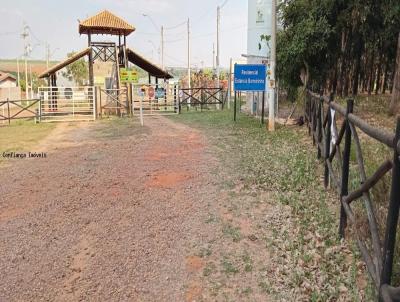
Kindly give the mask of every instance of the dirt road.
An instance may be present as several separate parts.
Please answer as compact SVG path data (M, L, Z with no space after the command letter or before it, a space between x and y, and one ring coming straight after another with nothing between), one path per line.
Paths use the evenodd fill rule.
M336 199L317 186L308 187L308 183L317 183L320 175L317 169L320 165L308 151L295 148L302 138L296 132L284 131L278 136L270 137L252 126L247 129L231 125L193 128L180 123L190 115L171 120L164 118L147 119L144 128L130 118L84 124L59 124L50 135L31 151L47 153L45 159L3 159L0 170L0 301L166 301L170 302L219 301L367 301L363 297L367 285L363 265L349 257L338 257L352 253L343 243L335 242L334 214L321 204L321 197L326 203ZM223 112L216 115L192 115L191 119L202 118L207 125L225 116ZM321 196L310 204L310 195ZM279 151L283 144L287 150L284 154ZM306 214L315 211L318 215Z
M116 126L112 124L61 125L34 151L47 152L47 159L10 160L1 168L0 185L0 301L176 301L195 300L199 293L197 288L190 288L193 275L203 268L201 259L191 253L193 247L202 242L214 231L205 222L207 215L205 208L214 198L215 188L209 175L216 161L208 151L205 139L199 132L162 118L149 120L144 131L136 125Z

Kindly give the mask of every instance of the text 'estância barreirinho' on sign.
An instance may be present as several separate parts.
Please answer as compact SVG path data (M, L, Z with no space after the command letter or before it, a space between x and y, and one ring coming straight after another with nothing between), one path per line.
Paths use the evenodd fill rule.
M254 79L249 78L245 79L236 79L234 80L235 84L263 84L265 83L265 79Z

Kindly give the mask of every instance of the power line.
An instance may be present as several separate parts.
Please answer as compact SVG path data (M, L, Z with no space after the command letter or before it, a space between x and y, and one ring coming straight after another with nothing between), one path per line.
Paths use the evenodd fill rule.
M191 23L198 23L196 22L201 21L207 16L211 13L214 12L215 9L213 8L212 8L208 9L208 10L204 12L205 13L201 15L197 18L193 20L195 21ZM223 8L229 1L230 0L225 0L220 7Z
M174 26L168 27L163 28L166 30L172 30L180 27L187 24L187 21L185 21L183 22L178 24Z
M203 34L195 35L190 38L194 39L197 39L211 36L215 36L216 35L216 31L212 32ZM248 25L241 25L239 26L238 26L222 30L219 32L228 32L244 28ZM186 40L186 38L182 38L174 40L168 40L164 42L166 43L174 43Z
M0 36L11 35L15 35L20 34L20 31L16 31L12 32L4 32L0 33Z
M186 63L186 62L171 56L167 54L165 54L166 57L178 63L185 65Z
M38 38L37 37L34 33L30 27L28 27L29 29L29 31L32 37L40 44L44 44L44 42Z
M225 0L222 5L220 5L221 10L229 1L230 0Z

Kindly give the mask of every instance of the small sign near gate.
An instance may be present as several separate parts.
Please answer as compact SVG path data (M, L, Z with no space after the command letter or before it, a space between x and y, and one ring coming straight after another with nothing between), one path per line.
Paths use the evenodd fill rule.
M134 69L120 68L120 77L121 83L137 83L138 81L138 72L135 70Z
M165 94L165 89L163 88L156 88L155 95L156 93L156 98L165 98L166 92Z
M149 98L154 98L155 92L155 91L154 87L150 87L152 86L148 87L148 94Z
M234 71L234 91L266 91L266 66L261 64L256 64L252 65L248 64L235 64Z

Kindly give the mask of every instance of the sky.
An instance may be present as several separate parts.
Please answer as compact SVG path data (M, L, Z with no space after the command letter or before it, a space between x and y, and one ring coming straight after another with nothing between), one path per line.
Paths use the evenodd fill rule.
M191 29L191 53L192 67L208 67L213 65L213 42L216 46L216 24L217 6L225 4L221 11L220 49L222 66L229 66L230 58L240 58L242 53L246 53L247 35L247 0L72 0L67 1L55 0L16 0L10 1L0 0L0 59L14 59L23 54L24 46L21 34L25 23L30 27L28 41L32 46L31 59L46 59L46 42L50 45L51 60L60 60L65 58L68 52L81 50L87 46L87 36L78 34L78 20L83 20L96 14L105 9L115 14L137 28L127 39L128 46L156 63L160 64L159 50L161 38L160 30L161 26L165 26L165 44L164 59L166 67L187 66L187 28L186 21L190 17ZM100 41L113 41L111 36L99 36Z

